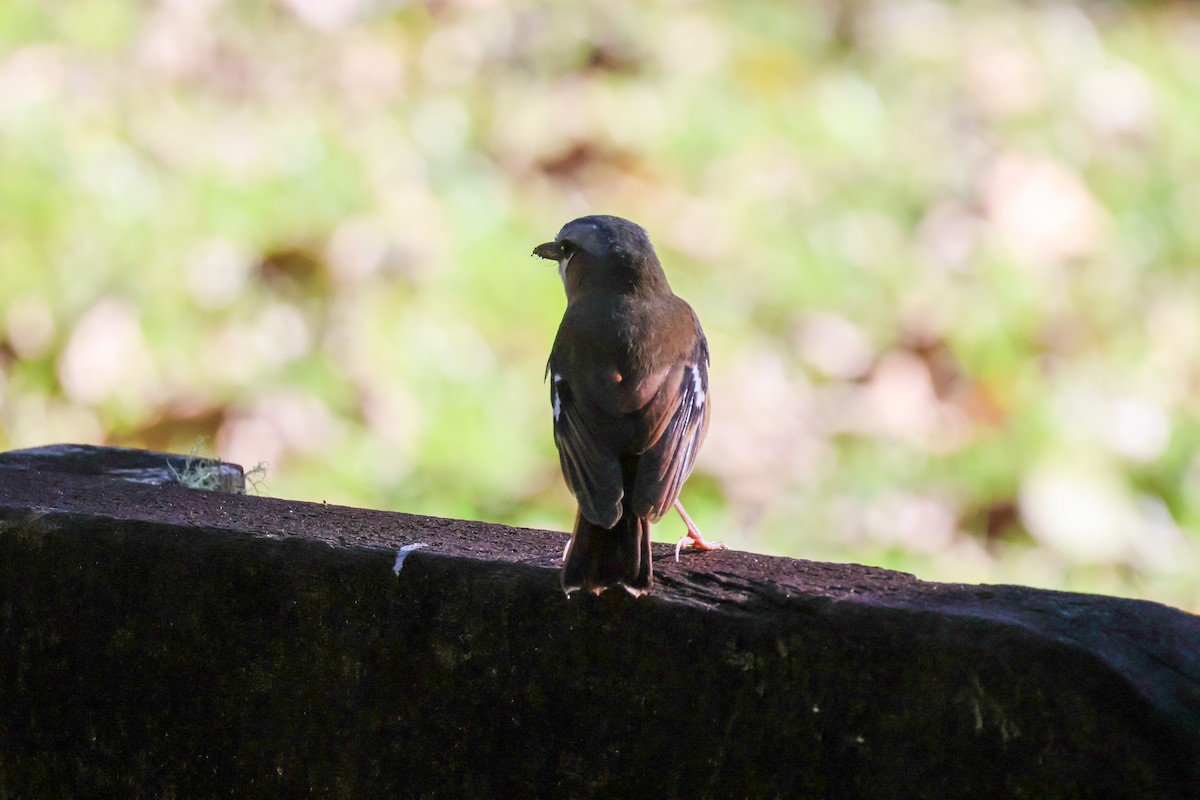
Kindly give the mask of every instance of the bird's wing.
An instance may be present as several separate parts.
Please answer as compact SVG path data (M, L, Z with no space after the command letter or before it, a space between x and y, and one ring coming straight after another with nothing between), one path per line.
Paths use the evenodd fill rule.
M569 487L579 504L581 513L590 521L605 528L612 528L621 517L624 492L619 458L603 443L603 436L589 420L597 421L607 416L595 408L583 408L587 403L585 396L577 390L569 376L555 370L554 363L549 363L547 371L552 377L551 396L555 442L559 453L562 472Z
M689 359L672 370L647 410L651 415L661 416L660 432L639 458L631 502L634 513L657 521L670 509L692 469L701 443L707 431L710 404L708 378L709 353L706 339L696 321L697 343Z

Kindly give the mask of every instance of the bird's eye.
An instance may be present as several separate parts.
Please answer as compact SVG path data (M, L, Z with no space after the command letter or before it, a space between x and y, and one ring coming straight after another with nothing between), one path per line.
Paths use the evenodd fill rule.
M576 248L575 244L568 240L563 240L560 244L560 252L562 257L565 258L570 257L575 252Z

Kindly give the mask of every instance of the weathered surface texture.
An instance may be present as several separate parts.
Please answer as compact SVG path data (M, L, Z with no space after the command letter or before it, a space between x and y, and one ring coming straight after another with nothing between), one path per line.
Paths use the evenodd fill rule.
M196 486L234 493L245 493L245 476L242 466L189 455L169 454L137 449L67 444L60 444L0 453L0 469L61 472L89 475L102 475L129 481L154 485L179 484Z
M655 550L659 582L650 598L562 596L555 573L565 534L133 483L96 476L0 468L0 797L441 797L1190 798L1200 796L1200 619L1158 604L1013 587L929 584L904 574L849 565L819 564L736 552L688 553L677 566L665 546ZM397 548L419 542L428 546L412 552L395 573Z

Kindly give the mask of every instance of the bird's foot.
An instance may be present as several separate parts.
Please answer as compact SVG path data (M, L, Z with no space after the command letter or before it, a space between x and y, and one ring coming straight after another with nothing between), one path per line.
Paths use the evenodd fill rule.
M727 545L719 541L711 542L703 538L699 531L690 531L678 541L675 548L675 560L679 562L681 550L685 543L691 542L691 546L703 551L724 550L729 549Z
M674 506L687 526L687 533L678 540L675 549L675 561L679 561L681 550L685 543L690 542L692 547L704 551L708 551L729 549L724 543L719 541L711 542L705 539L699 529L678 500L676 500Z

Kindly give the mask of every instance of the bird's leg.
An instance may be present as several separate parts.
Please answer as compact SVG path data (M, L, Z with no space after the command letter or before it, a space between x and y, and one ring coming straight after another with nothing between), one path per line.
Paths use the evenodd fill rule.
M677 542L675 550L675 558L678 562L682 545L690 540L693 547L705 551L728 549L723 542L709 542L702 535L698 527L685 510L680 501L676 499L673 504L687 527L687 534Z

